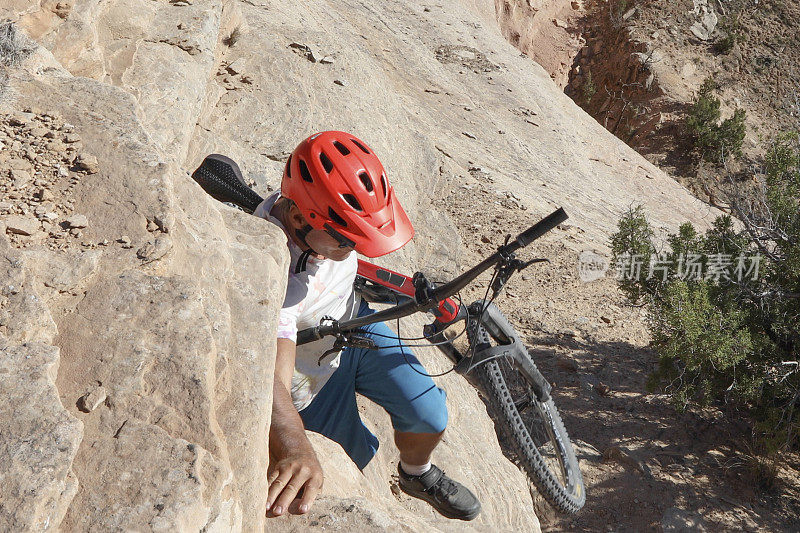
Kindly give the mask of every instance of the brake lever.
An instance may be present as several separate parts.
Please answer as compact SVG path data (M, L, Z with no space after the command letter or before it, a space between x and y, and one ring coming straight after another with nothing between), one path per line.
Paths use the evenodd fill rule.
M529 266L536 263L543 262L550 262L549 259L543 258L538 258L527 261L522 261L512 256L507 262L498 267L498 274L492 286L493 294L493 298L496 298L502 290L514 272L520 272Z
M502 290L512 274L516 271L520 261L512 257L511 259L503 263L497 267L497 272L496 277L492 285L492 290L493 292L492 299L496 298Z
M550 262L550 260L546 258L537 258L532 260L522 263L517 269L518 272L523 270L529 266L536 263L545 262Z
M355 334L351 335L344 333L339 333L334 343L333 347L324 352L318 359L318 366L321 366L321 361L326 357L332 353L339 353L343 348L348 347L363 348L369 350L376 350L377 346L374 340L364 336Z
M412 282L415 289L414 299L417 304L426 304L432 301L432 297L431 294L434 289L433 285L425 276L422 272L416 272L412 277Z
M332 348L324 352L319 358L317 364L321 367L321 362L325 357L331 353L338 352L343 348L343 342L344 334L338 330L338 321L330 316L326 315L320 319L320 325L324 325L327 323L336 330L335 334L336 339Z
M336 341L334 343L333 347L326 351L320 356L316 365L320 366L323 359L332 353L337 353L341 351L344 346L343 341L341 337L337 337Z

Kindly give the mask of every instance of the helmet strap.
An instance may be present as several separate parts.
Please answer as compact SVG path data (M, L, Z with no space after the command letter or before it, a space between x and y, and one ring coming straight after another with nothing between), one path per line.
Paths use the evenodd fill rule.
M318 252L311 247L308 243L306 239L307 236L313 229L312 225L306 224L303 228L295 230L295 235L304 245L310 249L313 253L318 254Z
M304 251L299 257L295 267L295 274L300 273L306 270L307 266L308 257L312 254L312 250L310 248Z
M287 220L288 216L288 211L291 206L295 204L293 200L283 196L279 198L277 203L281 203L281 211L276 215L285 228L291 227ZM308 234L314 229L310 224L306 223L303 227L294 231L294 235L300 242L303 245L312 253L320 255L313 247L309 245L306 239ZM282 203L285 199L286 203Z

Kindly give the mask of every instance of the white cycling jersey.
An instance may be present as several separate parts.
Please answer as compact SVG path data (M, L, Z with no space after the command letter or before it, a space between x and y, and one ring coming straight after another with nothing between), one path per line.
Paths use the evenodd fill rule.
M298 330L319 325L321 319L326 316L339 320L346 320L356 316L360 300L353 289L357 268L357 254L353 251L342 261L319 259L305 253L287 236L287 244L291 255L285 299L280 313L277 337L296 341ZM340 353L330 354L318 364L320 356L333 346L334 338L326 338L297 347L295 366L291 389L292 400L298 411L308 406L339 365ZM253 213L277 225L286 232L280 221L271 215L270 211L280 196L278 192L265 199Z

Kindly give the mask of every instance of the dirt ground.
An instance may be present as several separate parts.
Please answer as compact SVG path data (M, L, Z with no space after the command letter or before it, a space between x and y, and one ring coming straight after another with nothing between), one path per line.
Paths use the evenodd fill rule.
M732 0L725 2L709 2L715 9L718 19L717 27L708 40L700 40L688 30L698 19L692 0L665 2L654 0L640 0L626 4L637 8L629 23L629 30L633 39L656 51L662 64L656 69L659 88L675 102L680 111L673 114L642 152L649 159L670 173L702 199L723 208L734 195L750 193L749 189L762 178L763 156L770 142L783 133L800 131L800 25L800 3L787 0ZM703 80L710 77L718 84L716 95L721 101L722 118L728 118L737 109L745 109L747 130L741 159L730 161L726 169L700 163L692 152L684 126L686 111ZM734 43L728 50L719 49L723 41L730 34Z
M692 78L700 80L712 75L720 87L719 92L725 111L731 112L736 107L745 109L749 116L748 126L753 130L750 147L745 147L752 156L756 154L754 143L761 137L768 139L783 131L795 131L800 129L800 36L800 4L790 0L731 0L724 2L709 2L715 6L719 23L708 41L700 41L687 30L698 17L692 14L693 0L679 0L675 2L663 2L656 0L641 0L627 3L638 11L629 21L635 38L653 42L663 54L664 61L681 66L688 62L693 63ZM728 34L735 34L735 43L729 51L720 51L715 47ZM673 27L679 30L675 36L669 29Z
M546 257L552 262L534 265L513 279L497 302L527 341L540 369L553 385L553 395L579 457L587 491L585 508L575 516L558 515L534 494L543 531L797 531L800 527L800 457L793 455L780 464L775 484L769 488L759 487L748 445L750 429L723 405L679 413L671 406L668 395L648 393L645 384L658 359L648 346L649 338L644 321L645 309L628 304L611 276L587 283L578 279L578 229L567 222L520 255L525 258ZM454 218L466 251L459 261L461 269L473 265L491 252L506 233L516 234L546 214L523 210L517 203L501 199L481 177L464 176L440 205ZM463 296L466 302L483 296L481 289ZM478 199L486 209L472 210Z
M763 156L770 142L781 133L800 131L800 26L800 3L786 0L678 0L672 3L655 0L586 0L563 32L554 34L562 40L552 44L553 36L546 33L526 44L528 53L550 71L555 80L564 68L550 68L547 54L539 50L570 50L570 77L565 92L609 130L691 190L699 198L723 209L739 194L749 195L762 176ZM714 93L720 100L722 119L731 117L736 109L745 110L747 128L741 158L728 158L725 167L701 161L685 125L687 113L702 83L711 77L718 86ZM713 31L702 39L695 32L709 10L713 12ZM585 42L582 48L573 45Z

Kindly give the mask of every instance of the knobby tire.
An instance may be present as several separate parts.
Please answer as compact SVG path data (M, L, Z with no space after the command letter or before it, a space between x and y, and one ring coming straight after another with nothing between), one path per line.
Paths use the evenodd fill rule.
M567 514L573 514L582 508L585 502L585 491L582 477L574 451L566 430L551 397L545 402L539 402L532 392L528 392L530 407L535 410L538 421L546 426L551 444L563 463L565 472L553 472L535 443L519 411L518 404L507 384L507 376L512 379L511 373L515 373L513 379L525 377L508 362L498 359L483 363L473 370L485 393L503 434L508 440L521 466L540 493L555 509ZM470 343L491 342L491 337L482 325L476 324L468 330ZM559 476L566 479L562 481Z

